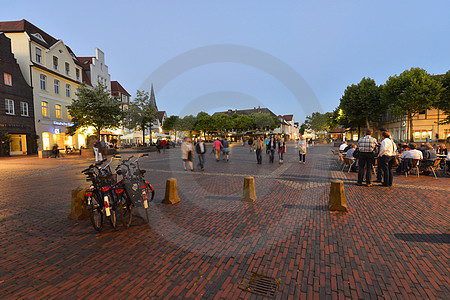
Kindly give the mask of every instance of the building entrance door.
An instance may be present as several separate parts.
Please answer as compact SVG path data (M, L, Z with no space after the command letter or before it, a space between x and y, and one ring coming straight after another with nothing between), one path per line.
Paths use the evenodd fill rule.
M27 151L26 142L26 135L21 135L13 134L11 135L10 150L10 155L26 155Z

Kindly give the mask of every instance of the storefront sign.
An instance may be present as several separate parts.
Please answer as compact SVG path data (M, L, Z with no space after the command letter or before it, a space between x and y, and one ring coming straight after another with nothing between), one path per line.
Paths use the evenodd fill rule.
M65 122L53 121L54 126L55 125L66 126L73 126L74 124L75 123Z
M54 134L60 134L60 129L59 128L55 128L54 130Z

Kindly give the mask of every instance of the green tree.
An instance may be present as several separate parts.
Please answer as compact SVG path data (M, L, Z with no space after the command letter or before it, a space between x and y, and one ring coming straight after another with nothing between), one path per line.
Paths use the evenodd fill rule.
M397 116L406 115L409 121L408 123L409 131L409 140L414 142L413 127L413 118L420 112L431 108L435 103L439 103L439 101L441 94L444 90L441 82L430 75L423 69L416 68L412 68L403 72L399 75L391 76L383 87L381 98L383 103L389 107L390 112Z
M195 119L197 118L192 115L188 115L178 120L176 125L176 129L180 131L189 131L190 135L192 133L192 129L193 131L197 120Z
M255 129L262 130L272 130L278 127L279 126L279 122L277 118L270 115L271 114L265 113L255 113L250 115L253 120L254 126Z
M233 123L233 127L236 131L240 132L244 132L249 130L253 128L254 126L254 122L253 118L247 115L243 115L233 114L232 119Z
M299 129L299 133L302 135L304 135L306 130L308 129L308 127L306 123L302 123Z
M381 88L377 86L374 80L370 78L363 78L359 83L348 86L344 92L344 94L341 98L339 107L342 109L343 113L346 117L346 121L348 126L354 129L358 128L358 136L361 127L370 128L370 123L373 122L379 124L382 114L386 111L380 100Z
M196 131L203 132L204 134L205 139L206 137L206 133L211 131L214 129L213 118L213 117L208 114L204 112L201 112L197 114L196 122L194 128Z
M306 117L305 124L308 128L316 132L326 131L327 129L327 120L328 118L326 114L322 114L318 112L314 112L309 116Z
M126 112L126 127L130 129L134 129L142 131L143 135L143 143L145 143L145 130L148 129L150 130L150 142L152 138L152 124L156 121L157 115L157 110L151 101L148 92L138 90L134 99L130 104L129 108Z
M179 117L175 115L172 115L164 120L164 122L162 126L163 130L168 131L173 131L177 130L175 128L176 124L179 120Z
M234 124L233 123L231 116L221 113L222 114L217 114L213 115L212 120L213 118L213 130L224 132L228 131L232 129Z
M78 88L77 93L78 99L76 99L68 106L68 110L72 118L73 126L69 127L68 133L72 135L76 132L77 129L85 127L94 127L98 139L102 130L109 128L116 128L120 126L123 115L121 107L121 102L111 96L106 87L106 86L99 82L95 88L88 88L83 84Z
M440 98L433 104L434 107L441 110L446 114L446 118L442 120L438 120L440 124L450 124L450 70L449 70L442 76L438 76L437 79L441 82L443 89L441 92Z

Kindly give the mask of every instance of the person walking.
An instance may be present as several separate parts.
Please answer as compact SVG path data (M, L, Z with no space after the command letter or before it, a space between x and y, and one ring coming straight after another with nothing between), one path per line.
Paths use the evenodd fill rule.
M248 143L250 151L251 153L253 150L253 142L254 142L252 137L250 137L248 141Z
M108 151L106 143L104 140L102 140L100 141L101 147L100 146L99 150L102 154L103 159L106 159L107 157L107 153Z
M230 153L229 143L227 139L225 138L224 138L222 146L223 146L223 154L224 158L222 158L228 162L229 160L229 151Z
M218 138L214 141L214 143L213 144L215 152L215 155L216 161L220 161L220 153L222 146L222 144Z
M270 142L270 138L268 135L267 138L266 137L265 142L266 154L269 154L270 151L268 146Z
M103 160L101 148L101 144L98 139L97 141L96 139L96 141L93 147L96 162Z
M374 163L374 153L376 149L377 145L377 140L371 136L372 134L372 129L367 129L365 133L366 135L358 140L359 151L359 155L358 164L359 165L357 185L361 186L363 181L364 176L364 172L366 172L365 176L366 180L366 183L369 187L373 185L371 181L372 172L372 168Z
M185 137L181 146L181 149L183 164L185 172L187 169L187 164L186 166L187 162L189 166L191 171L194 171L193 164L192 160L193 160L194 155L193 146L190 139L191 138Z
M260 139L262 138L258 137L255 142L254 144L254 148L256 151L257 164L262 164L262 154L261 156L262 151L264 148L264 142Z
M274 163L274 155L276 148L276 142L274 137L272 135L270 138L269 145L268 143L267 147L269 151L269 161L270 163Z
M286 146L284 138L281 138L279 141L278 146L279 162L279 164L283 164L284 162L283 156L286 151Z
M378 155L379 163L379 167L383 173L383 186L392 186L393 180L393 173L392 169L395 155L397 148L395 144L391 139L390 133L387 131L382 131L382 137L383 139L381 143L380 150Z
M161 142L161 144L164 154L166 152L167 144L167 142L164 138Z
M299 159L299 163L301 163L305 164L306 155L307 149L307 143L306 139L302 136L301 135L298 143Z
M206 146L202 139L201 138L198 141L197 145L196 143L196 153L198 154L199 162L199 166L201 171L204 171L204 155L206 152Z

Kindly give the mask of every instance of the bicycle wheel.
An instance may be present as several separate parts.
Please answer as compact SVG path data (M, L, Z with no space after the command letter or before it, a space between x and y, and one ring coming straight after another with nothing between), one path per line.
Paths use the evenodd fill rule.
M110 212L109 220L112 228L115 229L117 228L117 216L116 207L111 207Z
M124 197L126 196L122 196L120 202L120 210L122 222L125 228L129 228L131 224L132 217L133 211L133 207L130 201L126 201L128 200Z
M103 214L97 194L93 194L91 199L90 212L90 217L91 223L95 230L99 232L100 232L103 226Z

